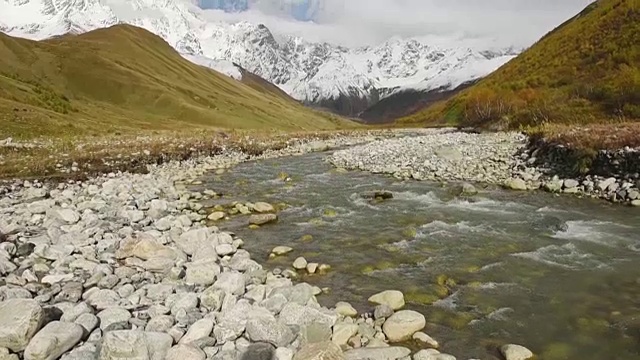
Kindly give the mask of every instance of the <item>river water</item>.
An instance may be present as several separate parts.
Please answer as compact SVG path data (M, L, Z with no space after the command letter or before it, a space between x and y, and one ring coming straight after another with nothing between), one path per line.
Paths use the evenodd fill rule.
M599 201L536 192L522 193L479 187L480 193L470 198L455 197L449 187L434 183L397 180L383 175L338 171L324 161L328 152L242 164L222 175L208 175L204 186L224 195L219 201L264 201L274 204L286 203L289 207L279 212L279 222L253 230L246 228L246 218L223 223L221 228L233 230L245 240L245 248L267 268L287 268L298 255L310 261L330 264L333 268L327 275L304 275L301 280L332 290L318 297L321 304L330 306L341 300L348 301L361 311L371 310L365 299L381 290L396 289L403 292L410 308L423 313L429 322L425 331L440 342L442 351L464 358L496 359L496 347L506 343L518 343L528 347L543 360L640 359L640 211ZM394 199L373 204L360 196L364 191L384 189L394 192ZM292 246L295 252L285 257L268 260L272 248L279 245ZM280 178L284 172L293 180L286 182Z

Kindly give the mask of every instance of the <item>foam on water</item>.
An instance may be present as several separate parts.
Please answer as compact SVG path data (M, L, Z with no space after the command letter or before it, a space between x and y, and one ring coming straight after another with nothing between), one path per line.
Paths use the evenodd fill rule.
M446 206L460 210L479 212L496 213L496 214L511 215L516 214L529 207L528 205L511 202L505 202L481 198L480 197L477 201L472 201L461 199L456 199L450 202L446 203Z
M488 233L499 235L504 234L504 231L493 229L485 225L475 225L467 221L462 221L451 224L439 220L435 220L420 227L421 231L417 234L416 238L428 238L437 235L441 235L445 236L450 235Z
M633 240L613 233L613 228L621 229L628 228L627 226L610 222L594 221L568 221L566 230L556 232L552 237L559 239L585 241L611 247L622 244L623 245L629 245Z
M414 192L408 191L400 192L394 193L394 199L399 200L416 202L427 205L442 204L442 202L435 193L431 191L424 194L419 194Z
M563 245L551 245L543 247L531 252L527 252L512 254L513 256L530 260L552 266L575 270L578 269L604 268L609 266L594 258L592 254L582 252L572 243L568 243Z

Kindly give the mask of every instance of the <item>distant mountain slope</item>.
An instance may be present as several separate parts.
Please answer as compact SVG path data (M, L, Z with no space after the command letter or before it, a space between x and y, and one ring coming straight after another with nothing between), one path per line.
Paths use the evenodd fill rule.
M551 32L529 49L474 86L445 102L400 120L403 123L434 123L438 122L499 128L526 126L535 126L547 123L580 123L606 121L640 120L640 0L598 0L579 14Z
M385 97L404 90L430 91L436 89L452 89L463 83L485 76L512 58L518 52L512 49L474 49L455 43L445 46L435 46L412 39L392 39L380 45L351 49L325 43L310 42L298 37L275 35L263 25L244 22L230 24L208 21L205 15L189 0L0 0L0 30L10 35L36 39L41 39L68 33L80 33L121 23L142 27L160 36L178 51L189 56L190 60L199 59L198 64L205 64L226 74L230 61L276 85L293 97L310 105L328 108L345 115L356 116ZM205 6L233 11L245 9L241 1L207 1ZM303 5L309 2L295 2Z
M332 115L310 110L284 94L254 79L248 86L204 67L193 64L182 57L161 38L143 29L127 25L119 25L78 35L67 35L39 42L15 38L0 33L0 136L33 136L43 134L90 133L132 129L184 129L198 127L308 129L331 129L351 124Z

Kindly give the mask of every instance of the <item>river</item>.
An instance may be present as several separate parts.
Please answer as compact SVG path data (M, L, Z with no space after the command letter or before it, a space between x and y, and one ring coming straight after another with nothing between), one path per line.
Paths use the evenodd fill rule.
M252 231L241 218L220 223L221 228L234 231L244 239L247 250L268 268L288 268L298 255L310 261L330 264L333 268L327 275L305 275L300 279L331 290L318 298L323 305L331 306L338 301L348 301L360 311L372 310L366 299L381 290L396 289L403 292L410 308L423 313L429 322L425 331L440 342L442 350L461 358L496 359L496 346L508 343L523 344L545 360L576 359L640 359L640 211L596 200L554 195L541 192L512 192L493 187L478 186L480 194L467 198L454 196L450 187L436 183L398 180L391 177L360 172L338 171L324 161L328 152L245 163L219 175L209 174L202 185L224 195L219 201L264 201L274 204L287 203L287 208L279 212L279 222ZM394 199L372 203L359 195L373 189L385 189L394 193ZM272 248L279 245L291 246L296 250L287 256L269 260L268 256ZM283 173L292 179L288 182L281 180Z

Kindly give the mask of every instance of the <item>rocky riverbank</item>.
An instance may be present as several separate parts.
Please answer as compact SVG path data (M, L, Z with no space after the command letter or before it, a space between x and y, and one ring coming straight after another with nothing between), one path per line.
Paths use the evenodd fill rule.
M449 182L472 182L496 185L519 191L543 189L550 192L595 197L640 207L640 176L638 166L640 162L640 151L632 149L618 152L604 152L594 160L593 174L581 176L569 176L577 172L566 170L578 166L575 159L559 148L554 151L544 151L530 143L527 137L519 133L488 133L478 134L457 132L450 129L441 129L421 136L382 140L335 152L329 160L335 167L389 174L397 178Z
M6 360L170 359L191 360L217 359L221 360L404 359L409 359L412 351L394 343L413 340L424 349L412 355L414 360L454 359L437 351L438 343L422 331L427 321L420 313L404 309L404 299L401 293L392 291L373 296L369 301L376 306L373 312L359 315L348 303L340 303L331 309L321 307L316 300L322 290L304 283L294 284L290 278L264 270L242 247L245 240L210 224L208 210L202 208L201 201L215 195L215 188L195 193L187 188L206 172L221 171L252 157L240 152L228 151L216 156L149 166L147 174L113 173L80 182L71 181L54 185L35 181L5 184L0 205L0 358ZM304 143L275 151L265 151L259 158L293 155L374 140L370 135ZM502 349L506 359L525 359L531 353L521 347L507 346ZM271 211L267 207L253 206L248 213Z

